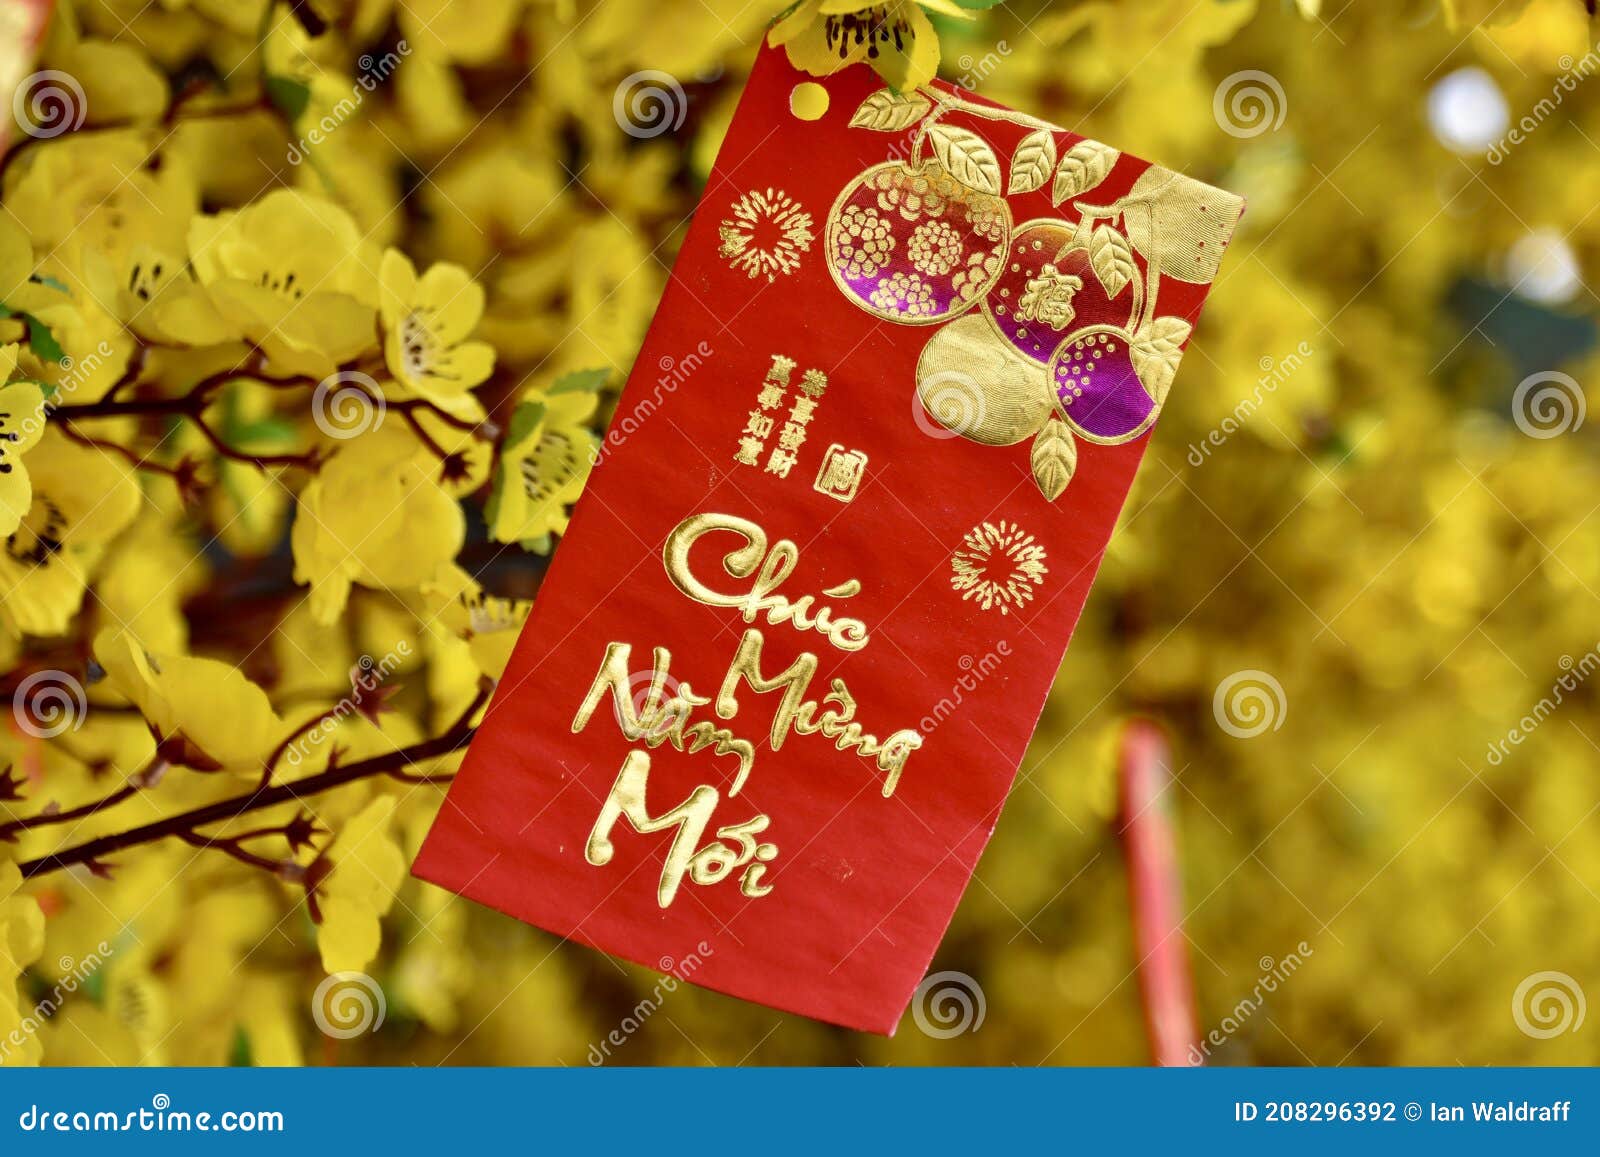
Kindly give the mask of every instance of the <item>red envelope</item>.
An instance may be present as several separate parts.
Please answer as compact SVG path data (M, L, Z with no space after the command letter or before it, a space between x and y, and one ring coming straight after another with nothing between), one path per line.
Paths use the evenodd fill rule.
M925 970L998 817L1218 261L1243 206L1238 198L944 85L896 95L862 67L826 79L827 112L814 121L816 85L769 48L761 53L593 472L490 708L414 868L416 875L569 938L718 990L857 1029L892 1032Z

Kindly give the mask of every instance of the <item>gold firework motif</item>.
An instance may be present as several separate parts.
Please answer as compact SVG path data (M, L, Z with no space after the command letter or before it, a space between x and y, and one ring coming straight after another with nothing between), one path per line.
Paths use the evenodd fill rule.
M1045 563L1046 551L1016 524L1002 521L997 524L985 522L965 534L962 548L957 550L951 560L951 586L966 600L976 600L983 610L998 608L1002 614L1008 614L1013 607L1019 608L1034 597L1034 587L1042 584L1048 569Z
M764 191L752 190L739 197L732 207L731 216L722 220L719 227L721 242L719 253L736 270L744 270L751 279L764 275L770 284L780 275L788 275L800 266L800 253L808 251L814 238L811 215L784 192L769 188Z

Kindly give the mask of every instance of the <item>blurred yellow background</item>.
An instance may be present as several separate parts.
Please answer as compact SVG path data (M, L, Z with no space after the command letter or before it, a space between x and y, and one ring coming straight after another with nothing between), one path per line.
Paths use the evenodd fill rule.
M933 11L944 78L1247 197L1250 206L1215 285L1007 809L932 969L964 972L981 993L983 1022L953 1035L921 1030L910 1015L889 1041L848 1033L684 985L659 1000L658 978L408 881L383 922L384 1027L348 1041L318 1033L309 1009L323 972L305 903L249 867L203 861L176 840L125 859L109 883L73 872L27 887L47 917L43 949L17 986L23 1006L49 993L65 961L108 939L110 960L38 1031L45 1063L573 1064L745 1064L1146 1064L1112 752L1118 725L1140 713L1168 728L1200 1030L1217 1064L1563 1064L1600 1062L1600 1022L1577 1020L1584 990L1600 995L1600 458L1584 392L1599 375L1590 271L1600 267L1600 32L1579 1L1131 0L1079 3L1012 0L961 20ZM280 4L74 0L75 34L53 33L41 62L80 77L90 108L125 107L196 173L205 209L240 205L281 184L329 193L380 243L480 271L500 396L573 369L612 368L598 423L630 366L773 6L732 0L313 0L332 30L314 42ZM307 621L279 555L287 496L181 580L187 647L238 664L284 704L331 697L367 639L407 630L394 606L361 594L332 633ZM168 125L126 51L158 78L254 77L262 54L340 97L358 57L394 48L408 46L391 79L295 165L272 111ZM641 69L664 72L681 90L682 123L649 136L620 131L613 99ZM404 680L401 731L436 733L452 699L432 666ZM92 608L61 642L25 633L8 646L16 672L94 637ZM95 763L11 736L14 757L60 780ZM89 726L75 740L125 775L125 734ZM400 846L412 853L438 796L396 813ZM139 801L115 822L94 818L77 838L166 814L170 804ZM5 205L41 195L20 161L6 171ZM494 593L530 594L537 570L505 571ZM167 799L186 806L217 791L183 781ZM54 846L32 833L13 851L19 860ZM1261 988L1293 954L1293 975Z

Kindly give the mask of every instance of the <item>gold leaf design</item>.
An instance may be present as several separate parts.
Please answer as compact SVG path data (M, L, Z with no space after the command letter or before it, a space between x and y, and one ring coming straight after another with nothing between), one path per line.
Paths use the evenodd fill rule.
M1079 196L1098 185L1109 173L1120 155L1118 150L1094 140L1084 139L1073 146L1062 159L1056 173L1052 194L1052 203L1058 205L1063 201Z
M949 174L962 184L974 190L992 195L1000 195L1000 169L998 159L988 144L974 132L945 124L935 124L928 129L928 138L940 163Z
M1056 163L1057 152L1052 131L1042 129L1029 134L1018 146L1013 156L1007 194L1027 193L1041 188L1049 178Z
M909 127L929 112L932 106L928 99L914 93L898 93L886 87L868 96L852 116L849 126L888 132L897 132Z
M1119 203L1125 210L1125 222L1131 244L1152 264L1158 266L1162 275L1193 283L1207 284L1215 278L1222 255L1245 205L1239 196L1206 185L1180 174L1153 166L1141 175L1127 195Z
M1076 444L1067 426L1057 418L1051 417L1035 438L1030 454L1032 470L1036 483L1046 498L1053 501L1063 492L1075 473L1078 455Z
M1135 334L1130 346L1130 358L1140 381L1158 406L1163 405L1179 362L1183 345L1190 335L1191 326L1187 321L1173 317L1159 317L1152 320Z
M1114 228L1108 225L1102 225L1094 230L1090 238L1089 247L1091 265L1109 297L1114 299L1138 273L1132 250L1126 238Z

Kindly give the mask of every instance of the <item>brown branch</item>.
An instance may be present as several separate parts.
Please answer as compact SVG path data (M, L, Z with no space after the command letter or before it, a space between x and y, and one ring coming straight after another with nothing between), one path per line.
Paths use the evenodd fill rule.
M477 730L469 721L485 703L493 683L485 679L468 707L443 735L410 746L344 766L334 767L300 780L255 790L119 833L103 836L18 865L23 878L28 879L76 865L101 863L104 856L169 838L192 839L199 827L318 794L355 782L380 775L392 776L415 763L448 755L464 748Z
M69 422L74 419L124 416L175 416L188 418L196 423L208 440L226 457L241 458L242 453L227 445L204 423L203 413L217 390L231 381L246 379L275 389L316 388L321 381L302 375L270 379L263 374L268 360L258 346L235 367L211 374L194 385L186 394L170 398L118 399L114 394L131 385L137 374L131 370L99 401L58 405L49 412ZM422 442L441 459L450 456L423 428L414 414L424 409L448 427L471 433L481 441L494 442L500 433L497 424L459 417L426 398L389 399L376 395L357 382L347 383L367 394L378 407L401 413ZM271 458L242 458L260 464L307 466L306 456L284 455ZM352 370L353 365L340 366L341 372Z
M125 784L100 799L73 809L51 812L44 812L0 825L0 842L12 842L18 834L47 826L69 822L91 816L111 808L158 782L167 770L167 761L157 755L145 768L128 779Z
M329 770L307 778L240 795L123 832L95 839L18 865L23 878L32 878L144 844L193 833L195 828L331 790L373 776L384 775L415 762L447 755L465 747L476 730L470 727L390 753Z
M80 419L125 416L175 416L189 420L218 454L228 460L243 462L263 469L281 466L315 471L321 463L317 453L260 455L241 450L225 441L204 416L214 394L230 382L242 379L260 381L266 362L265 356L259 348L255 348L233 368L215 372L203 378L181 396L169 398L119 400L113 395L124 385L134 384L125 376L103 399L93 402L60 405L51 411L51 416L62 420L64 432L72 430L71 423ZM193 471L149 465L132 450L120 449L122 453L139 468L172 475L181 484L193 490ZM268 383L274 385L305 384L309 379L296 379ZM111 449L114 443L91 440L87 443ZM88 437L80 433L74 438L83 442Z
M265 788L271 781L278 763L295 743L316 728L336 717L340 704L336 704L307 721L285 737L269 756L265 764L259 787Z
M70 416L63 419L60 428L63 435L76 443L120 456L138 471L168 477L187 498L192 495L196 482L192 461L186 458L174 467L153 461L129 447L113 441L96 438L83 433L74 426Z
M389 778L405 783L427 785L440 785L447 784L453 781L455 777L454 773L436 775L407 773L398 771L388 773Z
M122 373L102 397L111 400L120 392L137 384L147 365L149 352L152 346L141 339L135 347Z
M286 870L298 867L293 860L276 860L250 852L234 839L210 839L192 831L177 832L175 837L198 849L219 851L248 866L260 868L276 875L286 874Z
M134 383L126 374L104 398L94 402L66 403L53 408L49 414L67 419L124 416L154 416L158 415L199 416L209 404L213 393L230 382L242 378L260 379L266 364L265 354L258 348L253 349L233 367L210 374L196 382L185 394L170 398L116 400L111 394Z
M410 408L397 406L410 427L419 440L428 449L439 459L444 460L451 457L451 452L444 449L425 429Z
M240 450L226 442L200 414L185 415L219 455L228 460L242 462L264 469L278 466L299 468L313 472L319 468L321 459L317 452L256 455Z

